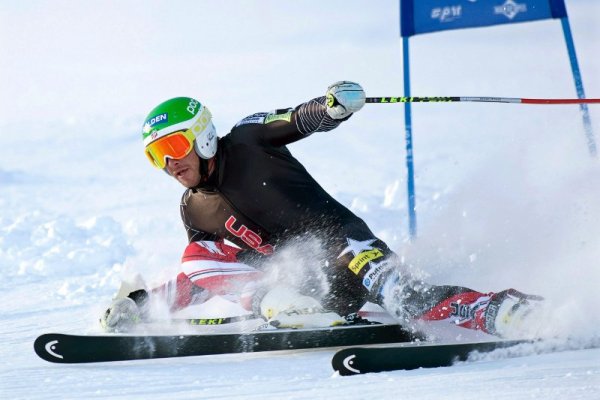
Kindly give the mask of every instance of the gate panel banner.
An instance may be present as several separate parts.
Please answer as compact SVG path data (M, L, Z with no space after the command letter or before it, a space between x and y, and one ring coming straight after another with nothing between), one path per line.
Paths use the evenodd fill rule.
M480 27L548 19L560 19L566 44L578 98L584 99L585 95L564 0L400 0L400 32L402 37L403 53L404 94L407 98L411 96L409 50L410 36L426 33L456 29ZM407 183L409 226L410 237L415 239L417 230L416 215L416 202L412 137L411 102L404 103L405 116ZM582 103L580 106L589 152L592 157L597 157L597 148L587 105Z
M530 21L554 18L562 18L567 16L564 0L401 0L401 36L406 37L418 34L446 30L488 26L495 25Z

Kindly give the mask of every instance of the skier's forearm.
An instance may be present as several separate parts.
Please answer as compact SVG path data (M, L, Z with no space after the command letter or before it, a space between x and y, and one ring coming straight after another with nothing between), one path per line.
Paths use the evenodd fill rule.
M329 116L327 112L326 101L324 96L322 96L311 100L296 107L294 114L296 126L299 132L306 136L316 132L322 132L329 131L335 128L343 121L347 120L349 117L342 119L334 119Z

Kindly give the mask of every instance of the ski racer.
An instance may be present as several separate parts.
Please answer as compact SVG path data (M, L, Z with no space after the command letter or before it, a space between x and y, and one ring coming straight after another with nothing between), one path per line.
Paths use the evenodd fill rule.
M144 316L144 310L149 298L159 296L167 301L173 311L202 302L215 295L227 296L270 321L287 326L306 326L294 323L294 316L312 314L323 325L335 325L352 319L367 301L376 303L403 323L418 320L447 320L460 326L506 337L542 298L511 289L495 293L482 293L465 287L432 285L411 276L395 253L368 228L367 224L326 192L291 153L287 145L307 138L314 133L330 131L346 121L365 104L365 92L359 84L341 80L329 86L325 96L312 99L295 107L256 113L240 120L226 136L218 137L208 107L193 98L180 97L167 100L153 109L146 118L142 132L146 156L152 164L174 178L186 188L181 200L181 216L189 241L182 259L182 271L176 279L152 290L137 290L114 302L100 320L106 330L117 330ZM310 287L295 288L278 285L265 285L263 266L268 259L290 247L298 246L316 240L320 245L319 251L309 254L326 276L329 290L315 299Z

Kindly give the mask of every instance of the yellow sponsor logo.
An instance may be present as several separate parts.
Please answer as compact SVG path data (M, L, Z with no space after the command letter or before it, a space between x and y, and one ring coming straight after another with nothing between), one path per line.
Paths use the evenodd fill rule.
M327 93L326 96L326 103L327 107L333 107L334 105L335 100L333 95L331 93Z
M355 274L358 275L359 273L366 264L371 261L379 258L385 255L378 249L374 249L369 251L364 251L355 256L352 261L348 264L348 268Z
M285 121L289 123L291 121L292 111L290 111L284 114L270 114L265 117L264 124L267 124L276 121L281 120Z
M209 110L205 107L202 110L191 128L192 130L195 134L199 134L204 131L211 121L211 114Z

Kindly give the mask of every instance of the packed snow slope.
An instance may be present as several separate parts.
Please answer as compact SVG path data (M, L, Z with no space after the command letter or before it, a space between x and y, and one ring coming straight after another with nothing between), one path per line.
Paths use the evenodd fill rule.
M329 365L331 351L279 354L236 355L81 366L51 365L34 356L32 342L43 332L99 333L97 320L123 279L140 273L150 286L175 275L186 240L177 209L183 188L148 163L142 151L140 129L147 112L159 102L174 96L196 96L212 110L219 133L224 136L238 120L251 113L292 106L324 93L329 84L344 79L361 82L370 97L402 95L401 49L398 31L398 2L345 0L289 2L131 1L80 2L40 1L0 2L0 150L0 327L0 397L8 399L364 398L449 399L597 399L600 392L600 350L586 350L512 358L500 355L450 368L387 373L345 378L334 376ZM408 241L403 111L400 105L368 105L334 132L317 134L289 147L324 187L364 219L417 272L433 283L460 284L484 291L496 291L511 287L545 296L551 307L544 333L582 341L600 335L597 290L600 280L600 164L589 155L578 106L467 104L414 104L413 123L419 239ZM575 97L575 90L559 21L540 22L424 35L411 38L412 92L417 96ZM587 97L600 97L600 1L566 0ZM596 139L600 140L600 107L591 105L590 112ZM450 337L460 337L465 332L448 330Z

